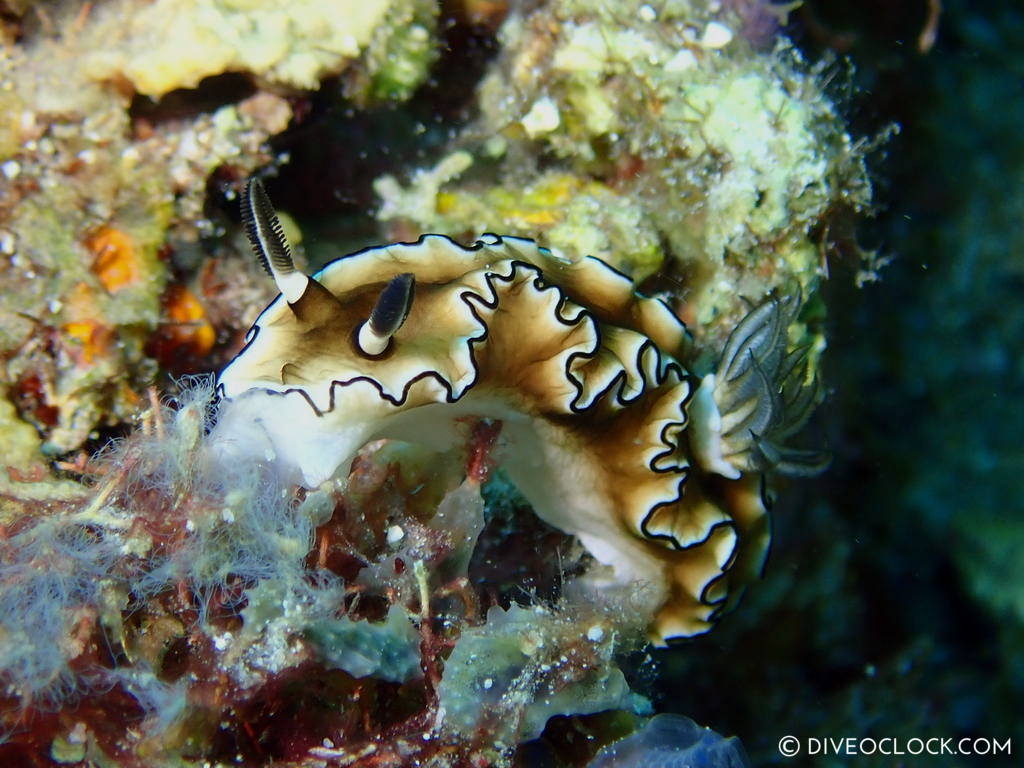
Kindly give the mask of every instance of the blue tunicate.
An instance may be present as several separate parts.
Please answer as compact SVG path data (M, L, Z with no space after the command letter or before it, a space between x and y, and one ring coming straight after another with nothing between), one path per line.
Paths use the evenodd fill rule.
M741 743L734 737L726 738L686 717L672 714L661 714L652 718L644 728L621 740L602 749L586 768L750 768Z

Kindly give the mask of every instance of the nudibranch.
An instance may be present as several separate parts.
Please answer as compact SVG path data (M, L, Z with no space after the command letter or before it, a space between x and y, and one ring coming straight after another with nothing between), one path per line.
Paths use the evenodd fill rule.
M810 472L820 463L820 455L787 449L780 443L805 421L818 398L801 351L787 352L787 329L800 302L775 298L753 308L730 336L717 371L698 380L682 367L691 345L685 326L662 300L640 296L629 278L594 257L566 258L525 238L486 235L467 248L441 235L423 235L418 241L373 247L338 258L310 277L296 269L275 212L259 181L249 182L242 204L248 238L282 293L258 316L242 350L217 378L222 404L213 439L231 459L268 458L309 488L346 472L356 451L372 439L393 438L447 449L458 442L464 416L502 421L498 460L541 518L578 538L599 564L593 578L618 583L647 582L658 610L649 634L656 644L706 631L743 584L760 571L770 534L761 478L766 471Z

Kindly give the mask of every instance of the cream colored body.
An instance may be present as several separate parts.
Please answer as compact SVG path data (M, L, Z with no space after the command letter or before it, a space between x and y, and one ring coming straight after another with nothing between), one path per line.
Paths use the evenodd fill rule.
M313 488L332 476L345 476L354 453L371 439L386 438L425 443L441 451L466 440L458 420L469 415L503 422L499 459L539 516L577 538L607 570L592 573L592 582L644 583L656 614L650 633L656 642L706 631L727 600L735 573L745 579L760 564L767 541L759 487L713 452L722 417L704 401L689 413L702 423L686 424L691 385L677 358L689 345L684 327L663 303L636 295L632 282L596 259L567 260L522 239L490 237L467 249L439 236L426 236L418 242L371 249L335 261L311 279L303 295L290 303L279 297L258 319L246 348L221 374L217 385L225 402L209 446L218 461L269 461L295 481ZM415 275L416 293L408 318L379 355L370 354L357 336L383 283L405 271ZM698 467L730 477L732 481L700 475ZM707 454L692 466L692 445ZM688 430L701 438L688 443Z

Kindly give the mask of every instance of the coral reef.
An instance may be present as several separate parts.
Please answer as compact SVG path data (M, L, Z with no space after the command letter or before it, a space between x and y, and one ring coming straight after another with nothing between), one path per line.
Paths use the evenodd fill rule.
M534 13L514 12L500 30L503 52L479 88L477 103L480 118L460 137L461 151L428 172L416 173L405 188L391 176L377 181L383 204L378 215L394 227L461 233L472 239L485 231L538 237L543 244L577 254L592 254L639 279L663 269L677 278L681 317L693 323L697 336L718 344L743 311L739 295L760 296L775 289L813 294L826 267L829 225L845 212L865 212L871 199L862 149L850 138L832 101L823 92L821 69L811 69L783 39L770 53L758 50L732 31L743 19L712 4L680 0L652 5L636 0L615 4L563 1L546 3ZM499 181L476 169L498 165Z
M6 262L0 312L0 345L11 386L6 393L21 417L46 436L41 450L48 456L67 454L99 435L96 429L125 422L142 404L141 394L160 366L179 372L210 365L209 353L220 344L231 344L255 316L223 315L214 327L207 306L219 300L211 285L187 284L205 243L221 227L204 209L208 178L238 179L274 159L265 142L288 127L297 99L293 89L315 89L322 78L348 71L351 92L365 102L405 98L423 80L434 56L433 29L436 7L433 2L356 2L339 14L338 4L312 2L282 10L272 3L162 2L149 4L126 0L80 7L71 3L20 9L18 44L5 46L0 56L2 120L0 124L0 250ZM270 298L263 291L253 305Z
M131 119L128 98L117 89L92 81L84 73L75 43L65 42L73 35L74 17L54 19L62 36L37 35L30 44L6 49L4 87L8 115L17 116L5 126L0 228L7 264L2 302L2 345L12 397L20 413L47 437L43 449L49 455L66 453L81 446L99 425L123 422L143 404L138 394L157 370L145 347L161 321L177 325L175 296L163 296L169 275L164 259L171 239L194 242L202 226L202 190L208 173L222 164L235 162L247 169L268 158L259 148L272 130L282 130L291 111L286 103L268 94L217 111L147 127ZM266 124L266 99L276 100L285 114ZM201 308L185 321L201 320Z
M655 614L654 640L705 631L760 572L769 535L763 471L814 469L823 457L784 445L815 403L827 305L821 289L838 231L873 205L862 143L854 141L827 87L829 65L811 65L778 33L790 9L765 2L457 3L405 0L277 5L259 0L110 0L104 3L2 3L0 71L0 351L5 365L0 414L0 762L13 765L558 766L665 764L745 765L739 743L657 710L680 705L724 733L740 723L760 747L783 710L774 699L763 720L735 718L762 702L741 692L749 649L829 645L846 602L802 633L798 612L818 610L815 590L787 568L732 623L730 666L706 644L658 653L647 649ZM642 478L601 487L574 473L561 440L536 441L563 452L522 451L539 470L510 472L499 431L515 429L473 412L410 436L356 434L341 458L296 429L313 417L273 407L234 433L247 416L210 378L171 380L168 374L220 370L233 354L265 344L267 322L310 284L297 285L306 254L282 261L283 240L306 241L316 264L350 250L346 236L303 215L302 198L349 196L317 166L289 167L289 152L317 120L338 120L331 148L376 181L380 208L357 213L388 242L437 231L467 242L495 230L476 250L538 239L543 247L510 272L519 295L552 299L556 273L582 304L520 317L588 326L584 309L594 305L606 359L593 367L618 406L667 394L638 447L672 447L694 466L643 465ZM345 353L387 357L404 321L433 333L420 350L425 361L477 340L428 288L415 297L411 282L390 274L353 288L366 326L335 338ZM687 562L653 580L626 557L601 567L610 550L581 519L657 482L672 483L676 505L638 504L624 546ZM246 223L284 295L245 336L273 292L231 220L245 179L254 174L294 187L287 216L250 215ZM472 93L473 119L454 107L423 120L396 104L443 91L461 63L449 45L461 35L465 48L501 49ZM837 584L851 547L844 538L816 551L820 537L781 550L820 584ZM570 354L555 323L532 335L510 322L495 348L551 344ZM257 433L275 418L303 459L289 475L287 452ZM392 147L369 126L405 121L410 147ZM539 375L541 395L571 400L567 376ZM594 442L638 449L607 423L589 424ZM270 381L306 374L276 352ZM453 241L426 237L416 247L465 252ZM588 254L633 277L652 298L636 299L630 282ZM656 600L630 573L665 585ZM838 724L856 716L853 699L835 710ZM368 249L348 263L372 263L385 249ZM539 489L566 491L542 510ZM602 303L601 289L625 302L621 312ZM554 434L570 419L543 413ZM678 358L652 363L655 346ZM685 333L659 299L691 325ZM586 281L565 264L587 265ZM899 677L895 661L878 678Z
M374 95L406 95L423 77L431 57L429 43L435 7L431 0L381 0L334 2L306 0L285 5L259 0L223 3L206 0L161 0L141 7L131 0L99 6L81 34L84 50L91 51L81 64L90 78L100 81L124 79L139 93L156 98L176 89L196 87L203 78L228 72L249 72L268 84L306 90L314 90L325 77L338 74L370 47L375 49L367 62Z

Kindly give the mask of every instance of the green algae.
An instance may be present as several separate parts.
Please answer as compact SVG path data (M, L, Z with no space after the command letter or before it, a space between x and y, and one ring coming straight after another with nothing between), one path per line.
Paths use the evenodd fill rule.
M15 469L24 471L38 463L41 442L38 433L32 427L19 417L13 405L8 398L7 393L3 392L0 398L0 432L3 436L4 442L4 452L3 463L6 468L14 467Z
M437 24L438 6L433 0L392 0L384 21L378 25L369 42L360 66L347 73L345 86L346 94L360 105L367 106L382 102L406 101L426 79L430 68L439 55L435 30Z
M589 629L541 607L524 608L514 605L507 611L492 607L483 626L465 629L446 663L438 695L445 714L447 728L470 733L480 728L491 729L496 747L538 737L549 718L558 715L581 714L620 709L643 713L649 706L644 698L633 694L611 657L617 649L616 639L603 622L595 619Z
M410 617L404 609L397 605L392 605L384 622L354 621L346 617L314 622L305 631L305 637L316 649L318 657L329 667L341 669L357 678L372 676L392 682L404 682L420 675L419 636L413 628Z

